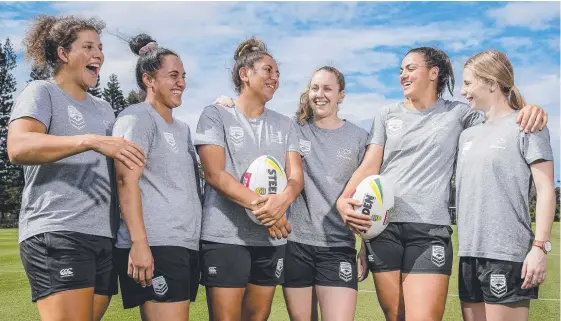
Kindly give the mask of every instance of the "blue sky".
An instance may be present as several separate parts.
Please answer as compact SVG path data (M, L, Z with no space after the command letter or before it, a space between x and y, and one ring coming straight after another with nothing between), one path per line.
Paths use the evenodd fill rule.
M399 66L404 54L412 47L435 46L445 50L453 61L456 79L455 95L446 99L464 100L460 95L462 68L464 61L475 53L493 48L508 54L515 68L516 83L527 100L545 108L550 116L549 126L556 164L556 180L559 180L560 112L560 2L279 2L25 2L2 2L0 6L0 39L11 38L15 44L20 62L16 72L19 92L29 77L30 65L24 62L21 41L30 19L40 13L94 15L106 21L108 32L118 31L131 36L141 32L148 33L162 45L177 51L182 58L187 72L187 89L183 97L183 104L175 114L194 128L202 109L220 95L235 95L229 76L234 50L239 42L253 35L265 41L279 64L281 75L280 87L268 107L289 115L294 115L300 94L315 69L327 64L335 66L345 74L348 85L346 98L340 110L342 116L369 130L374 110L402 98L398 77ZM106 32L102 36L105 54L105 63L101 71L103 87L112 73L117 74L125 94L135 87L134 73L135 57L124 42Z

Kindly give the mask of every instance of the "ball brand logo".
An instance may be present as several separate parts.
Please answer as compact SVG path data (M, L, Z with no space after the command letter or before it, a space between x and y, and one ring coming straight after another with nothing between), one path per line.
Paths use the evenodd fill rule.
M365 194L364 198L362 204L363 202L362 214L370 215L370 212L372 208L373 203L375 199L372 195L366 194Z
M274 169L269 169L267 170L268 174L269 192L269 194L277 194L277 171Z
M249 187L249 183L251 179L252 174L247 172L244 175L243 180L243 184L245 187Z

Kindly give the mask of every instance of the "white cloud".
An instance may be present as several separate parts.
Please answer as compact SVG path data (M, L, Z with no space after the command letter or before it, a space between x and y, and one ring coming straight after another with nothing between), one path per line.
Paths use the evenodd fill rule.
M510 51L515 51L521 48L531 47L533 43L531 38L525 37L503 37L498 40L501 45L506 49Z
M494 19L499 26L509 27L507 26L515 26L526 27L532 30L539 30L548 29L550 27L550 22L558 18L560 14L560 6L559 2L512 2L500 8L490 9L486 14Z

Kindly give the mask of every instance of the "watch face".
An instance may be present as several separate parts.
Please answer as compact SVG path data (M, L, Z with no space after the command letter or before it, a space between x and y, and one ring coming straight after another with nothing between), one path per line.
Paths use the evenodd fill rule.
M550 252L552 248L552 246L551 242L548 241L544 243L544 248L546 252Z

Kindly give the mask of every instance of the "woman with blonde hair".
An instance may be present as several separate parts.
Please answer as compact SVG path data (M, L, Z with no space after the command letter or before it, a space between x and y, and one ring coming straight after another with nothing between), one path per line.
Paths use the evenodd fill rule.
M548 128L532 133L520 132L514 121L525 103L514 81L514 70L508 58L503 52L491 50L474 55L464 65L462 94L471 104L472 109L484 112L485 118L483 123L465 130L460 136L458 162L456 176L460 267L459 265L459 292L464 320L528 320L529 299L537 299L539 285L545 282L547 255L551 250L550 234L555 210L554 173L553 158ZM535 184L537 196L535 235L532 230L529 208L529 191L531 183Z

